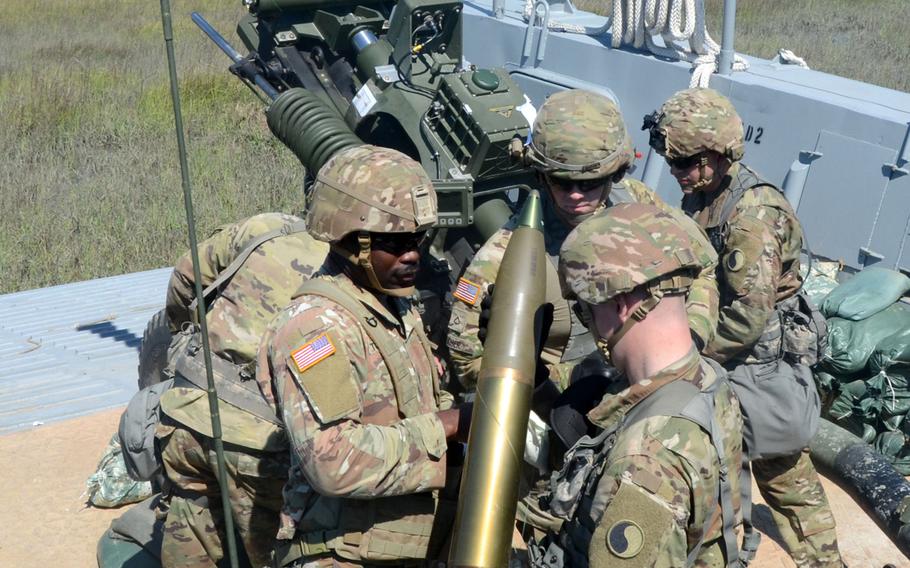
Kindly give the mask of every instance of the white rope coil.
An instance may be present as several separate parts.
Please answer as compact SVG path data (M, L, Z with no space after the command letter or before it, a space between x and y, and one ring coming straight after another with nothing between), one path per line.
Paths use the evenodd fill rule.
M717 70L717 59L721 48L710 36L706 28L704 0L612 0L612 9L607 23L599 29L551 20L547 24L550 30L591 35L598 35L609 29L612 36L612 45L615 49L625 44L637 49L645 49L659 56L689 62L694 68L689 87L708 87L711 75ZM733 70L740 71L747 69L749 64L742 56L734 55ZM530 21L536 0L526 0L523 12L526 21ZM657 36L661 37L663 45L654 42ZM680 43L688 43L686 48Z

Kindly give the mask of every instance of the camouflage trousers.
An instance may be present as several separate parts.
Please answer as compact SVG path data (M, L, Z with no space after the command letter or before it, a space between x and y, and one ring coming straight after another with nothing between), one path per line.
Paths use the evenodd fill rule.
M162 549L162 568L206 568L216 566L225 555L222 544L224 540L224 518L216 470L217 464L213 440L183 427L163 415L157 433L166 474L171 484L169 508L165 522ZM287 478L289 452L267 453L225 444L225 463L227 471L227 487L235 528L253 568L270 566L282 501L282 489Z
M781 533L787 548L798 567L842 567L843 563L839 552L834 518L817 472L810 458L808 448L794 455L751 461L753 476L761 494L771 509L775 522Z

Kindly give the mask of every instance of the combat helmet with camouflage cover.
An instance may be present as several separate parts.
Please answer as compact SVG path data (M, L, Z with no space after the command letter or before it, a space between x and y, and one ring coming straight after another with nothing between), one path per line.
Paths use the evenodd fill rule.
M373 288L383 293L398 296L407 296L414 292L413 287L398 289L386 289L381 286L370 261L371 233L419 233L427 230L435 224L437 217L436 195L431 182L420 164L397 150L368 145L363 145L344 149L327 161L319 171L311 192L311 198L306 217L308 231L315 239L330 243L332 250L365 270ZM357 234L356 243L344 238L351 234Z
M687 292L701 268L691 237L673 216L653 205L640 203L623 203L614 206L580 224L568 236L562 246L559 256L559 274L563 297L578 301L582 307L606 303L618 296L644 286L648 296L632 315L610 339L604 352L612 348L636 321L641 321L660 301L665 294Z
M650 131L649 144L659 153L669 159L686 158L707 151L715 151L733 162L741 160L744 152L743 127L742 121L730 100L713 89L705 88L690 88L676 93L661 106L660 110L646 116L642 129Z
M585 90L568 90L551 95L540 108L534 124L528 155L532 166L553 177L577 180L605 178L631 165L634 153L633 144L616 105L605 96Z

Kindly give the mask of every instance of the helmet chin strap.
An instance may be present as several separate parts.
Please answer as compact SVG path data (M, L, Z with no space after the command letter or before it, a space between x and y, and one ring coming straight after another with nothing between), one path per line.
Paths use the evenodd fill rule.
M607 340L601 350L609 356L619 342L630 329L637 323L643 320L657 305L663 297L666 292L660 288L660 283L649 287L650 296L643 300L627 320L621 325L620 329Z
M691 191L696 191L711 185L714 181L716 173L709 178L706 177L706 170L708 159L707 155L703 154L700 158L699 165L699 181L691 185Z
M372 288L377 291L384 294L395 297L407 297L414 293L415 287L411 286L403 288L395 288L393 289L385 288L381 285L370 260L371 246L371 240L368 232L362 231L358 235L358 240L359 250L356 257L356 265L363 269Z

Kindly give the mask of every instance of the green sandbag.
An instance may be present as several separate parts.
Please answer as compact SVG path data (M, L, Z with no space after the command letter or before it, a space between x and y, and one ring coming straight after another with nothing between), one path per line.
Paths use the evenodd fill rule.
M882 371L890 372L894 368L899 369L902 374L910 374L910 327L886 338L880 341L868 361L868 365L870 370L876 373Z
M901 475L905 476L910 474L910 448L907 447L907 441L905 436L901 431L893 432L889 431L878 434L872 446L887 459Z
M822 415L827 416L831 406L838 396L840 392L840 383L838 379L832 375L823 371L814 370L813 374L817 389L821 400Z
M902 302L896 302L882 311L866 319L856 321L835 317L828 320L828 346L822 363L824 368L836 375L856 373L865 368L868 360L880 342L893 335L904 332L910 328L910 306Z
M910 390L907 377L901 374L880 372L866 381L867 391L866 396L879 402L881 419L885 420L893 417L906 415L910 408Z
M867 386L864 380L857 380L841 385L838 394L823 416L842 428L861 438L869 444L875 436L877 431L869 423L874 422L876 415L870 418L868 414L870 410L874 410L874 399L866 398ZM865 402L866 408L862 407Z
M829 293L822 302L821 310L826 317L838 317L856 321L865 319L885 309L910 290L910 278L899 272L884 268L872 267L861 271Z
M905 443L905 438L902 432L883 432L876 437L873 445L877 451L891 460L898 455L903 448Z

